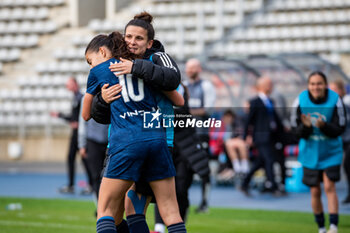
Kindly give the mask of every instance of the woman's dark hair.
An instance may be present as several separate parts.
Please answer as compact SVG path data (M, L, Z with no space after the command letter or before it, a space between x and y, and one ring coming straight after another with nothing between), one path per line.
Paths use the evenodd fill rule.
M144 28L147 32L148 41L154 39L155 33L154 29L152 24L153 16L148 13L149 12L143 11L145 12L141 12L141 13L134 16L134 19L130 20L126 26L125 27L124 32L125 32L128 26L138 26Z
M113 57L117 59L123 58L131 60L134 59L135 55L131 53L128 49L127 45L122 35L118 32L112 32L111 34L107 35L98 35L92 39L86 48L85 53L90 52L98 52L99 48L105 46L111 51Z
M315 71L311 73L308 77L308 82L309 82L311 77L317 75L319 75L324 81L327 86L328 84L328 83L326 75L321 71Z

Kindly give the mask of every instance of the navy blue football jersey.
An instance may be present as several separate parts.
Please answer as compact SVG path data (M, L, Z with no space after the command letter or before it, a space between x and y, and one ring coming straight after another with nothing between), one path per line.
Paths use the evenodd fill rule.
M122 87L122 91L120 94L122 97L116 100L111 103L111 123L109 143L109 154L114 154L123 149L126 145L139 142L162 138L165 139L165 135L164 130L158 129L145 129L144 124L144 113L150 115L150 112L155 112L157 109L157 103L153 91L144 84L143 80L132 76L133 75L122 75L117 77L114 73L109 70L110 64L120 62L114 58L107 61L100 64L91 69L89 75L87 83L87 93L95 95L100 91L103 85L107 83L111 86L119 83Z

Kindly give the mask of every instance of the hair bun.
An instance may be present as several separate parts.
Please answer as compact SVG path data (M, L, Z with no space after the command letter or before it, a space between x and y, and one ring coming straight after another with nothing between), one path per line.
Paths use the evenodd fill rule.
M149 12L144 11L134 16L134 19L138 19L143 20L151 24L153 20L153 16L148 13Z

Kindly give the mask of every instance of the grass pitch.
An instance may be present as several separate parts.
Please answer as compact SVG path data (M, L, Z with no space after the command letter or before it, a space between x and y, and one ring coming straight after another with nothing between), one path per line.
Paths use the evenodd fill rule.
M92 201L60 200L50 199L8 198L0 197L0 233L95 233L95 220L94 215L95 207ZM189 233L307 233L318 232L311 213L273 211L255 210L225 209L223 208L211 208L208 214L195 214L193 209L190 210L187 225L187 229ZM339 233L350 233L350 215L340 215ZM154 220L153 213L153 206L150 206L147 215L147 219L151 229L153 229ZM21 203L23 210L7 210L6 206L11 203Z

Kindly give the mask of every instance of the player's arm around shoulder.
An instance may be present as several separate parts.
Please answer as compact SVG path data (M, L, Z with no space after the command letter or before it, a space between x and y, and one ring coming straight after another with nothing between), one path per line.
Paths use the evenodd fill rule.
M185 101L183 97L177 90L172 90L174 91L163 91L163 94L172 102L174 106L180 107L184 106Z
M151 56L152 61L143 59L135 59L132 69L132 74L140 78L144 79L144 81L149 83L158 89L165 91L171 91L176 89L179 85L181 81L181 74L178 68L176 63L167 53L163 52L157 52Z

